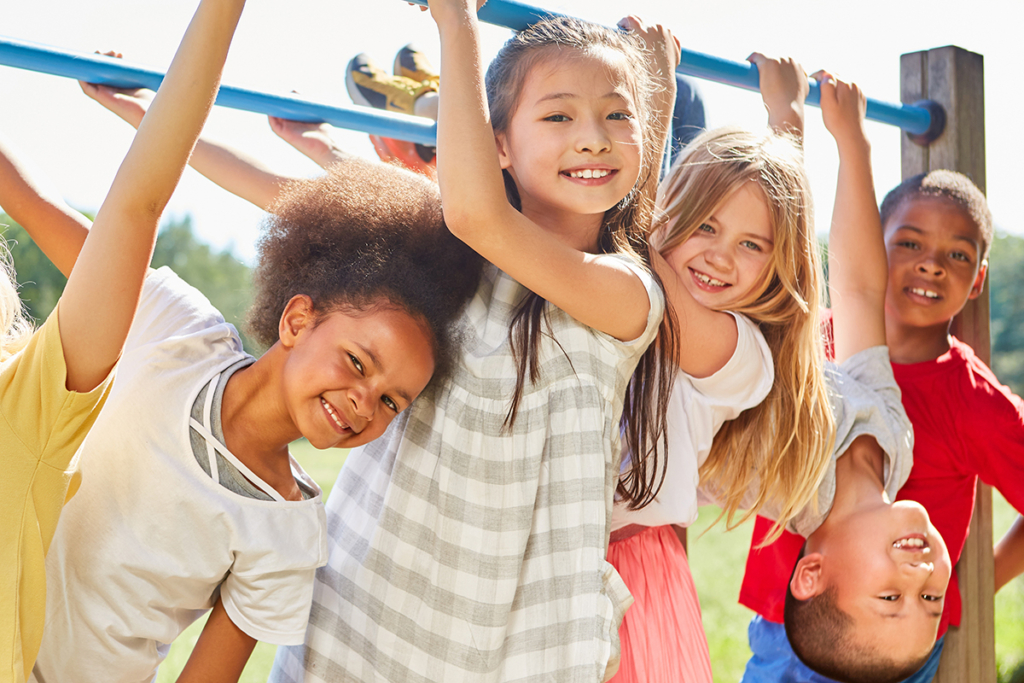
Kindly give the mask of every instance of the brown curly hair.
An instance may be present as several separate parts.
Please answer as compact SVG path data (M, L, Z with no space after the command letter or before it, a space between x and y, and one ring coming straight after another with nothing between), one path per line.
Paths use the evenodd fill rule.
M324 177L294 182L285 189L269 215L257 245L259 259L253 273L254 301L247 318L247 329L259 343L269 347L278 341L279 320L289 299L300 294L309 296L318 315L340 309L368 310L383 306L405 311L424 324L431 334L435 361L435 380L448 374L455 356L456 338L455 324L461 310L479 285L482 259L449 232L443 221L437 186L422 176L391 165L353 160L332 167Z

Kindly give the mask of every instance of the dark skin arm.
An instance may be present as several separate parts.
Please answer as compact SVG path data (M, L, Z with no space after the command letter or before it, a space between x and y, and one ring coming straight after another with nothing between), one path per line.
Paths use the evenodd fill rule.
M224 608L219 598L186 665L178 678L178 683L209 683L234 682L238 680L255 646L257 641L245 633L233 623Z

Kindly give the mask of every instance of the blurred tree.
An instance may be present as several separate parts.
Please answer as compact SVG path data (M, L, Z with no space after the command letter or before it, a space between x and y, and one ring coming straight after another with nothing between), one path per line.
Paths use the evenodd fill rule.
M227 249L217 252L198 240L194 235L190 215L180 220L169 221L161 228L156 245L152 262L153 267L169 266L184 280L204 293L214 306L241 332L245 314L250 302L250 270ZM42 253L24 230L5 215L0 215L0 224L13 256L21 297L33 318L41 322L51 313L67 281ZM242 333L243 344L250 353L258 351L258 346Z
M1024 392L1024 299L1021 295L1024 290L1024 238L1012 235L998 234L990 250L990 274L991 308L990 312L992 351L992 367L998 378L1020 396Z

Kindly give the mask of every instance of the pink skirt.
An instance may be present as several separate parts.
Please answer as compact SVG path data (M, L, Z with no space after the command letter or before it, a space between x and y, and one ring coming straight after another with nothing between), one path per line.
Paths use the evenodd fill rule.
M623 540L610 542L607 560L616 568L635 600L626 613L620 628L621 664L611 683L712 683L712 676L708 646L701 619L700 605L684 549L671 526L649 528Z

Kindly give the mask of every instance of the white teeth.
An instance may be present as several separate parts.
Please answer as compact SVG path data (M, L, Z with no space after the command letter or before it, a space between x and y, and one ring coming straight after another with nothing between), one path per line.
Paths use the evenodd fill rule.
M346 427L341 421L332 406L321 397L320 399L322 404L337 426L342 429L346 429Z
M610 174L608 170L592 169L584 169L582 170L569 172L569 175L574 178L584 178L582 179L601 178L605 177Z
M697 279L706 284L713 286L726 286L727 283L718 280L699 272L694 271Z
M925 548L927 544L924 539L916 538L908 538L904 539L901 539L893 543L893 547L899 549L918 549Z
M920 288L911 288L910 291L915 294L929 298L934 299L939 299L939 294L933 291Z

